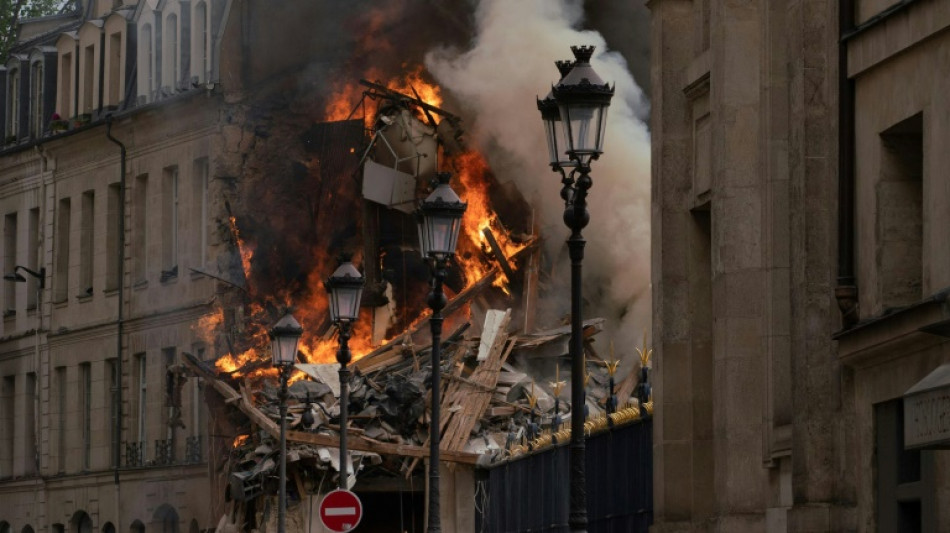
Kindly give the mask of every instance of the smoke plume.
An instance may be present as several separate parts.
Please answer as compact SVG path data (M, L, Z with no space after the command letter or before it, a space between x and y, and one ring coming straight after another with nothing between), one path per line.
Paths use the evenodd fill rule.
M613 336L618 342L618 354L628 355L650 325L650 162L649 131L640 117L646 117L648 105L641 89L637 86L622 55L607 49L604 37L596 31L581 30L583 7L580 1L558 0L481 0L475 11L476 33L468 49L441 47L428 52L425 64L445 90L459 102L469 127L468 140L485 153L500 179L511 178L538 211L539 225L552 261L553 285L546 293L544 308L564 316L569 308L569 268L564 239L569 233L561 221L563 204L559 196L559 176L549 170L542 126L534 96L544 97L559 76L553 61L572 58L570 45L594 45L598 48L591 64L604 79L617 85L610 109L604 155L592 165L594 185L588 198L592 221L584 233L588 241L584 266L586 317L603 316L612 322Z

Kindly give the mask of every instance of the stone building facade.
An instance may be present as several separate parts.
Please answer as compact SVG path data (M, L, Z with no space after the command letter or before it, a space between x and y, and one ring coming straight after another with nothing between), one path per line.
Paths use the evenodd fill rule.
M933 421L950 417L945 387L949 354L946 295L950 282L950 253L944 239L950 205L945 144L949 138L950 3L930 0L772 0L754 3L713 0L652 0L653 266L656 353L655 531L950 531L950 452L945 451L950 430ZM915 393L923 390L935 396L923 404Z
M22 22L18 41L0 72L4 143L0 150L0 210L3 214L2 332L0 342L0 528L3 533L122 531L197 531L213 527L219 517L210 506L208 414L199 380L170 374L183 351L204 356L208 348L191 326L215 298L215 280L207 274L221 248L218 170L226 145L222 131L222 93L216 90L230 0L133 1L83 0L70 12Z

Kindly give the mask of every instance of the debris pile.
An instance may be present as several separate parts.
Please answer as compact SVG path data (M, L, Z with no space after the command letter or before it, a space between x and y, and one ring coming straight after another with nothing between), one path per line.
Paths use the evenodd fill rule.
M441 456L444 461L487 466L543 447L569 441L570 405L560 367L568 367L569 326L528 334L511 334L511 309L504 311L491 310L486 313L480 335L467 335L473 324L466 321L444 340L439 368L442 377ZM374 475L411 477L429 450L431 346L415 346L408 334L388 344L353 364L350 384L348 442L352 462L347 466L348 486L354 485L357 475L372 470ZM288 461L303 490L318 480L325 487L336 485L342 468L339 462L339 366L335 364L298 364L295 368L307 376L289 385L287 429ZM279 394L274 380L235 379L186 354L186 366L210 383L226 405L238 408L247 418L237 425L247 431L235 437L228 470L230 497L241 502L262 494L265 477L275 475L279 417ZM586 413L588 433L641 418L653 412L646 372L650 351L640 348L641 372L630 371L618 384L613 381L619 362L600 358L594 348L593 337L603 329L603 319L590 319L584 325L585 346L587 354ZM544 382L541 377L554 375L554 382Z

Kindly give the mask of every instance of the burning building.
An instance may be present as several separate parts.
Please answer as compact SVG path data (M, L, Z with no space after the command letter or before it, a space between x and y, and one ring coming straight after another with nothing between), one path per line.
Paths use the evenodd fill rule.
M84 1L60 15L25 22L2 77L6 139L0 158L4 236L3 334L0 344L0 525L30 531L273 529L274 372L267 349L267 328L291 309L304 327L300 364L291 379L291 513L297 527L311 522L307 512L316 494L349 470L332 453L341 431L349 432L354 487L388 514L404 513L403 531L421 528L425 429L435 422L443 426L443 448L448 519L459 531L473 527L476 486L474 465L508 460L566 439L559 423L571 407L558 399L566 335L543 296L558 292L556 247L542 239L550 214L535 210L514 182L491 169L483 145L468 140L464 94L443 92L422 60L432 43L407 37L397 55L393 47L412 27L393 23L416 15L418 27L438 28L450 44L473 37L467 13L429 5L407 12L329 7L325 5L228 0ZM439 171L452 173L453 184L469 205L455 265L447 282L446 343L442 368L432 369L422 362L431 342L425 331L428 271L417 250L413 209ZM585 331L589 356L591 432L647 417L653 405L637 371L633 346L625 343L615 356L632 362L618 375L613 350L592 342L604 321L591 319ZM368 279L363 308L351 344L355 356L350 428L339 428L334 360L336 344L322 284L341 253L352 256ZM427 375L436 370L445 376L443 416L437 422L427 417ZM611 293L600 293L606 307L617 304Z

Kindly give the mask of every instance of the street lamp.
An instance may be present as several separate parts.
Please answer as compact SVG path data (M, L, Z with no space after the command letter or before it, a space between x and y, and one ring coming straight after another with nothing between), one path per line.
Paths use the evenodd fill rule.
M442 288L446 273L447 263L454 256L463 215L467 206L449 186L450 173L438 173L439 183L433 191L420 205L416 212L422 257L430 260L433 275L432 288L427 302L432 312L430 320L432 342L431 357L431 399L429 480L428 533L440 532L439 452L440 436L440 347L443 318L440 311L448 304Z
M346 490L349 467L347 452L348 385L350 372L346 365L351 361L351 353L348 346L352 324L358 319L361 295L365 281L361 274L349 260L345 260L333 273L325 283L325 287L329 295L331 321L338 327L339 348L337 352L337 360L340 365L339 373L340 387L340 469L339 489Z
M285 533L286 497L286 456L287 452L286 439L287 384L288 376L296 360L299 340L303 333L303 329L293 316L288 313L276 323L270 332L273 364L279 368L280 384L279 406L280 420L280 453L279 484L278 533Z
M594 51L594 46L571 46L575 61L571 69L565 73L561 62L557 63L563 78L552 88L550 96L537 102L546 130L550 164L553 170L561 174L563 187L560 193L566 204L563 219L571 234L567 241L571 263L571 340L569 346L571 362L571 403L570 494L569 527L571 531L587 531L585 463L584 420L584 367L582 303L582 262L586 243L581 232L589 221L586 198L591 185L590 164L601 155L604 141L607 112L615 88L604 82L591 66L590 59ZM568 162L562 161L562 153L568 156ZM564 169L574 167L568 175Z

